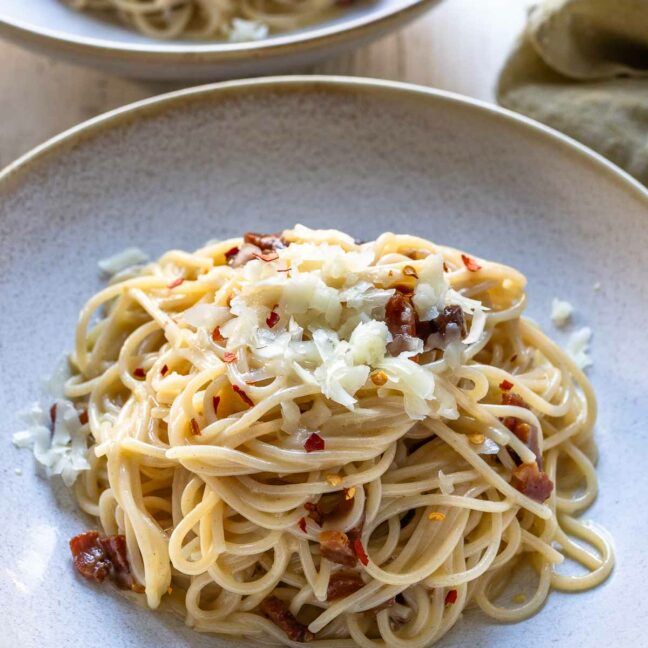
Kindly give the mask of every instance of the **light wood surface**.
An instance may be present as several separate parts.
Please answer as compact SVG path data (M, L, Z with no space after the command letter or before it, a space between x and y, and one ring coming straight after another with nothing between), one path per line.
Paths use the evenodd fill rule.
M355 75L399 80L433 86L490 101L499 70L524 24L525 11L531 0L446 0L408 27L352 54L300 72ZM90 69L69 65L32 53L0 41L0 168L41 142L63 130L98 114L130 102L182 87L183 84L141 82L112 77Z

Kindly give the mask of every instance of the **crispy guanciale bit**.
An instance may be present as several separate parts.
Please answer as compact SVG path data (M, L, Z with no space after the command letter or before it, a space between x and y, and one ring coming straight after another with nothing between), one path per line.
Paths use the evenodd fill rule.
M389 331L393 339L388 345L388 350L391 355L395 356L407 349L406 339L416 337L417 335L417 318L415 309L412 300L412 293L403 291L399 286L393 295L386 304L385 313L385 320Z
M298 642L306 642L313 639L313 634L308 630L306 626L299 622L289 610L285 603L275 596L268 596L261 604L261 609L266 616L276 625L283 630L291 641Z
M69 543L76 569L83 577L96 582L103 582L107 577L121 589L128 589L139 590L139 586L135 583L128 562L125 535L102 536L98 531L88 531L72 538Z
M246 244L257 246L263 253L270 251L275 251L286 247L287 243L283 238L281 233L264 234L251 232L246 232L243 237Z
M413 295L402 287L397 287L395 293L386 304L385 315L385 320L393 339L388 346L388 351L394 356L407 349L406 337L417 337L426 340L430 334L437 333L444 337L449 333L449 326L454 325L462 338L466 336L467 330L463 312L459 305L448 305L435 319L428 321L419 321L412 299Z
M327 601L330 601L346 597L361 589L365 584L360 573L356 571L347 570L343 570L331 574L327 589Z
M466 336L467 332L463 311L459 305L452 304L445 307L443 311L434 319L429 322L430 329L429 333L438 333L444 336L447 334L449 325L455 325L458 329L462 338Z
M550 496L553 489L553 483L545 472L541 472L536 462L531 464L522 464L514 469L511 484L522 493L537 502L542 503Z
M347 534L341 531L327 530L319 533L320 549L321 555L332 562L349 567L354 567L357 562L357 557L351 542Z

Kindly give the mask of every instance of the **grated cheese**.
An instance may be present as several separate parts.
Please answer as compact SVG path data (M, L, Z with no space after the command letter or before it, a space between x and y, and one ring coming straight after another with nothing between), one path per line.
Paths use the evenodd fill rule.
M149 256L137 247L130 247L110 257L101 260L97 263L103 273L109 276L113 276L126 270L149 262Z
M256 41L261 40L267 37L269 32L268 26L259 21L247 20L239 18L233 18L229 36L229 42L239 42Z
M571 318L573 311L573 306L568 301L564 301L554 298L552 301L551 318L555 326L559 328L566 326Z
M14 433L12 440L14 445L19 448L31 448L37 462L44 470L46 476L61 475L65 484L69 487L73 485L79 473L90 468L87 458L89 426L80 424L79 413L70 401L63 399L56 399L56 421L52 435L49 425L49 415L38 403L22 415L23 421L28 425L27 429Z
M580 369L584 369L593 364L588 354L590 341L593 333L589 327L583 327L571 335L566 346L566 351Z

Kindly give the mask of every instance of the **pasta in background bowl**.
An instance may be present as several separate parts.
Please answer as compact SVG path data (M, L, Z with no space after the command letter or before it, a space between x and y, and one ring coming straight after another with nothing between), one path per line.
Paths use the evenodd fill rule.
M0 0L0 35L26 47L55 57L129 77L177 80L209 80L293 71L318 62L369 42L405 24L437 4L440 0L358 0L348 3L344 0L194 0L150 2L142 0L32 0L28 2ZM177 9L161 12L150 9L171 6Z

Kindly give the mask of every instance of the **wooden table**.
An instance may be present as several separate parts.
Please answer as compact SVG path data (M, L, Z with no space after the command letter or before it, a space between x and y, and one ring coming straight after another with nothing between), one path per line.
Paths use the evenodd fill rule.
M513 43L523 28L526 9L532 0L445 0L440 5L408 27L356 52L310 69L305 72L354 75L398 80L438 87L489 101L493 101L493 88L499 71ZM39 143L61 131L93 116L127 103L181 87L183 84L133 81L109 76L91 69L74 66L33 54L0 41L0 168Z

